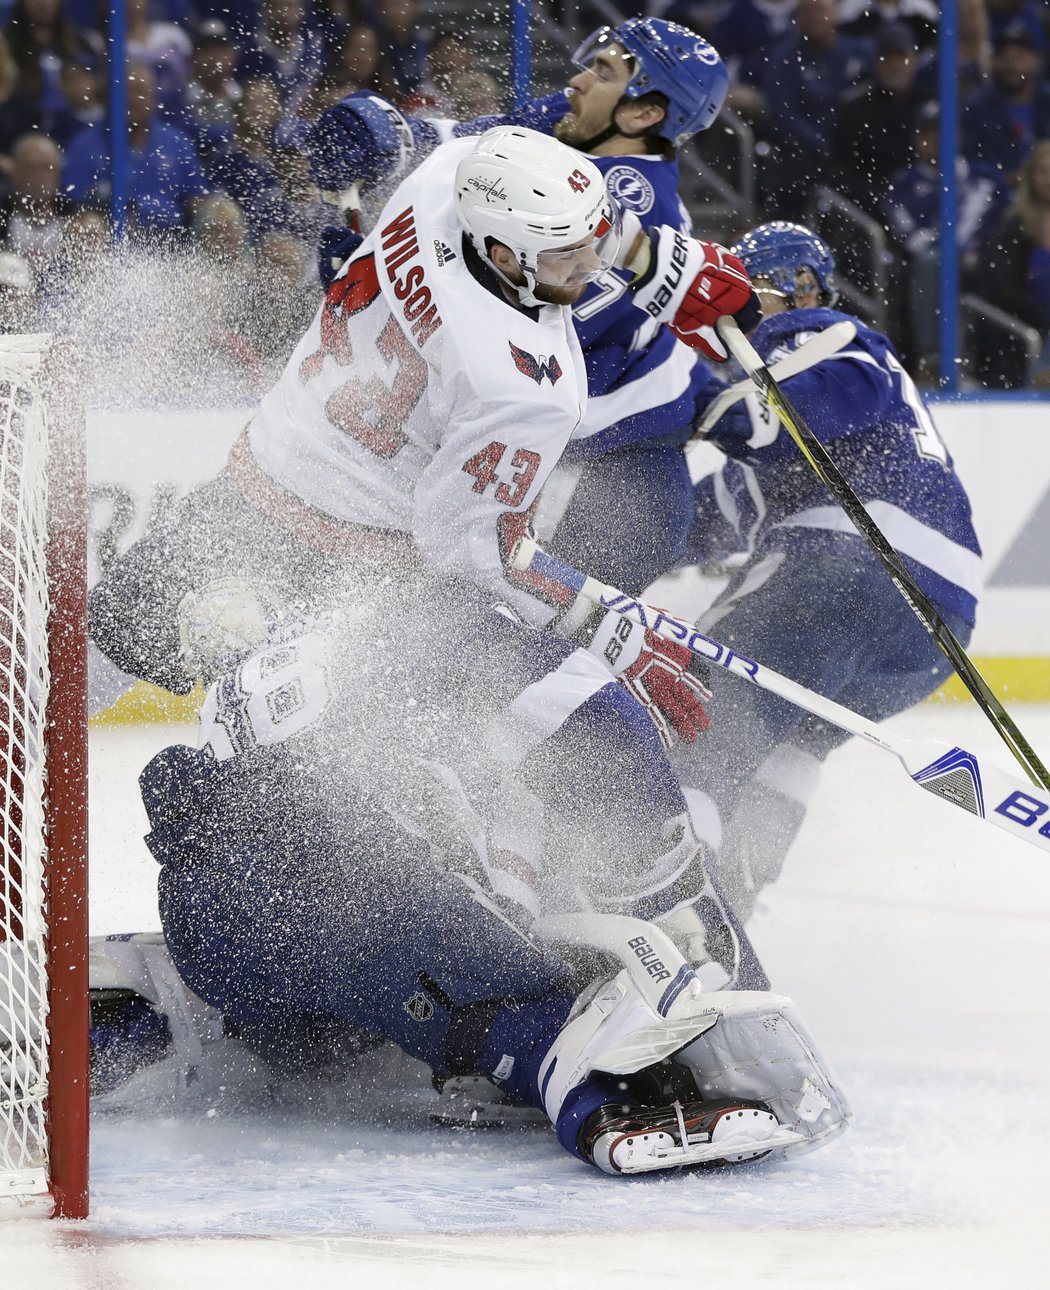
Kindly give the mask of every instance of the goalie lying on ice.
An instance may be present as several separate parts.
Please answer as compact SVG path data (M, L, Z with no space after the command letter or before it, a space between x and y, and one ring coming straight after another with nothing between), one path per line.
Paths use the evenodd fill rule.
M542 1111L565 1149L608 1173L624 1173L742 1161L809 1150L840 1132L850 1118L843 1096L789 1000L762 990L709 989L659 924L621 914L541 915L527 929L487 883L483 857L472 838L436 823L433 799L416 813L409 780L393 798L370 783L311 727L275 741L249 740L231 716L222 727L229 747L217 750L216 721L202 722L203 747L171 746L152 760L139 779L151 829L147 844L160 864L159 903L165 940L134 938L95 943L93 1048L99 1089L135 1068L137 1048L161 1070L161 1087L209 1086L209 1063L260 1054L279 1074L315 1065L318 1034L379 1036L430 1067L438 1077L485 1075L509 1102ZM313 637L289 634L214 683L203 713L215 715L221 689L244 700L243 667L286 657ZM272 727L280 714L271 704L264 713Z
M563 1148L606 1173L621 1174L741 1163L808 1152L837 1136L852 1119L842 1092L789 999L764 991L703 991L691 970L659 928L640 920L605 914L553 918L535 927L529 993L457 1003L427 977L404 1001L361 1010L362 994L349 983L340 1016L367 1020L441 1071L485 1070L506 1100L543 1109ZM377 1041L371 1032L328 1026L320 1014L293 1008L265 1022L254 1013L241 1030L253 1043L230 1037L250 1010L230 995L226 1016L192 993L178 975L160 934L95 938L91 951L93 1093L110 1093L121 1080L137 1086L137 1097L172 1099L193 1087L210 1099L234 1080L254 1097L277 1078L255 1049L304 1072L310 1056L297 1050L306 1039L345 1061ZM478 904L473 911L481 954L507 949L507 927ZM567 987L572 979L557 949L578 960L584 948L606 968L574 998ZM503 979L489 994L511 979L517 954L510 954ZM475 963L470 944L459 944L466 964ZM479 975L472 992L486 993Z

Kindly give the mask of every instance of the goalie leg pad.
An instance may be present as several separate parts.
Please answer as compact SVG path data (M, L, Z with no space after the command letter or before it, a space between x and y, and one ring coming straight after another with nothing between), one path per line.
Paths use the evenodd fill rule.
M727 1098L761 1101L776 1116L781 1125L796 1132L797 1138L784 1146L783 1155L798 1155L822 1145L846 1130L853 1116L843 1090L790 998L764 992L729 991L705 995L705 1003L717 1012L717 1021L673 1057L672 1064L687 1068L701 1100Z
M265 1064L241 1042L224 1035L222 1014L202 1001L181 981L160 932L91 938L89 945L89 993L91 1009L91 1083L93 1096L109 1106L185 1102L191 1089L195 1100L210 1103L230 1089L239 1097L268 1096L271 1080Z
M533 930L536 937L597 947L627 965L613 977L600 982L597 989L581 995L569 1019L540 1063L538 1077L543 1106L555 1125L568 1095L594 1071L620 1075L640 1071L686 1046L718 1017L707 1008L697 976L661 929L640 920L608 915L581 915L539 920Z
M166 1018L175 1049L189 1066L200 1060L205 1043L222 1038L222 1018L218 1011L208 1006L187 988L176 970L161 933L141 933L92 938L89 945L89 992L94 1000L108 991L127 991L145 1000L160 1014Z

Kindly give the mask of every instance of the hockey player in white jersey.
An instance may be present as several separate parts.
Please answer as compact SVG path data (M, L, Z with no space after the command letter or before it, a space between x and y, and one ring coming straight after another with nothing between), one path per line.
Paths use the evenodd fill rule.
M250 482L253 465L307 506L339 521L407 535L428 563L503 596L528 621L545 626L555 615L544 594L505 577L504 562L548 476L585 418L587 375L568 306L613 265L627 269L635 246L652 255L652 278L631 288L637 320L665 321L692 344L709 344L710 326L722 312L736 313L750 304L747 277L721 251L665 228L652 237L631 219L625 248L619 208L608 198L600 172L589 160L532 131L505 126L480 137L444 144L404 181L380 214L373 232L336 278L321 312L252 422L232 464ZM455 165L455 185L445 179Z
M692 431L697 401L709 379L709 368L666 329L639 319L628 289L628 276L612 268L590 284L573 307L587 368L589 399L585 417L566 449L536 517L537 535L550 552L617 585L642 588L673 567L682 552L692 519L692 490L683 448ZM611 194L649 230L666 226L688 234L691 220L679 196L679 147L716 121L729 85L729 72L715 48L687 27L657 18L632 18L594 32L574 51L568 89L517 106L501 120L552 133L587 157L603 174ZM358 91L323 112L307 145L314 179L323 189L340 190L355 182L363 184L370 218L376 213L370 198L394 174L403 174L443 139L476 135L497 121L491 116L463 122L402 117L395 106L372 92ZM322 278L330 272L331 252L355 243L346 230L330 229L321 254ZM609 515L616 512L615 541L610 541Z
M611 263L626 267L639 317L665 323L688 343L707 343L717 317L752 307L750 282L725 249L684 238L672 229L649 236L631 219L620 236L620 216L596 168L578 153L531 131L511 127L442 146L397 189L367 240L333 283L316 319L232 454L227 472L177 507L161 527L112 564L90 598L94 641L126 670L186 691L195 675L179 632L179 604L207 618L207 586L218 574L275 584L284 603L368 602L393 583L401 610L382 629L396 641L379 727L403 727L406 739L444 739L432 752L538 780L545 802L589 833L587 855L621 859L598 893L605 907L672 918L693 903L715 910L678 785L661 746L675 734L691 741L705 724L704 693L686 650L593 616L565 586L506 572L510 551L527 526L541 486L583 417L587 390L568 305ZM735 942L718 915L725 970L735 972ZM469 713L493 717L475 740ZM238 608L226 584L222 614ZM425 718L405 716L408 695Z
M587 396L582 359L567 305L620 250L620 220L595 169L523 130L498 132L441 149L400 186L369 237L330 288L325 304L273 389L266 395L231 460L232 477L248 491L260 472L305 507L344 524L384 533L390 546L506 599L528 620L543 626L553 611L504 577L503 561L531 504L583 415ZM504 241L486 249L486 240L502 234Z
M773 414L746 380L715 401L703 431L730 458L722 470L698 483L691 557L696 563L733 556L732 580L699 624L725 642L873 720L883 720L931 695L951 673L950 665L843 511L832 499ZM965 646L972 631L981 582L979 546L965 489L928 410L888 338L836 309L835 259L824 241L802 225L774 221L749 231L734 247L756 281L766 315L751 340L767 364L792 353L815 333L849 321L856 336L838 352L783 382L785 392L823 443L958 640ZM849 736L753 686L721 688L702 775L722 821L720 868L738 913L747 918L762 887L775 879L801 825L827 755Z

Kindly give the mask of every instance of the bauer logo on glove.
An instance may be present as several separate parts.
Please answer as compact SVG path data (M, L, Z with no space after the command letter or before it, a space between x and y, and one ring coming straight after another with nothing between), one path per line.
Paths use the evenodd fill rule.
M740 259L718 244L698 241L666 228L650 231L651 251L648 268L634 289L634 303L653 318L666 324L679 340L717 362L725 361L729 354L714 330L720 317L734 316L744 331L752 329L760 319L760 308L748 275Z

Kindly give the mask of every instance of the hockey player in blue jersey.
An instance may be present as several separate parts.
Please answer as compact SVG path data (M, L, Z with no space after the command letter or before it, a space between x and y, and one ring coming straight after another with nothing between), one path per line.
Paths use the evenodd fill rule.
M888 718L930 695L951 673L949 664L851 523L748 381L733 390L739 399L706 429L706 437L730 458L720 471L699 481L689 559L696 564L736 557L731 581L700 622L723 642L876 721ZM888 338L853 318L857 336L837 353L783 382L785 392L818 437L958 640L969 642L981 583L981 555L967 496L928 410ZM723 832L718 865L735 907L746 920L760 888L777 877L786 850L799 828L825 757L849 736L756 687L725 685L719 691L711 730L703 743L704 765L720 771L704 777L704 787L717 808ZM836 310L835 264L828 245L801 225L775 221L750 231L733 247L755 281L765 316L750 339L767 364L786 356L813 335L849 317Z
M675 147L715 122L728 90L728 71L714 47L685 27L659 19L635 18L595 31L572 55L577 71L566 90L529 102L504 117L460 122L406 118L381 97L363 90L350 96L321 115L310 143L312 173L322 188L339 192L355 183L378 186L407 168L443 139L478 133L500 120L548 132L589 156L604 176L610 194L648 230L662 225L689 231L690 219L678 195L679 169ZM631 306L626 275L612 270L590 286L573 311L586 362L589 397L587 416L569 444L541 502L535 521L536 534L551 552L617 585L644 587L677 563L691 524L692 489L682 447L691 433L698 399L709 380L709 368L665 330L639 321ZM712 334L704 352L718 361L726 357L720 342ZM659 498L659 505L635 504L637 498ZM615 518L616 542L608 541L612 514Z
M659 926L638 918L585 914L539 920L528 929L504 908L486 880L488 840L449 768L419 765L394 804L375 793L372 762L355 756L362 677L344 637L288 620L265 645L221 674L204 699L198 748L176 745L155 756L139 779L151 829L147 844L160 864L159 903L166 947L150 937L96 943L94 985L107 987L110 1009L92 1029L97 1072L132 1069L134 1052L183 1070L182 1085L206 1078L209 1053L231 1037L248 1042L279 1070L299 1071L316 1059L317 1036L343 1029L390 1039L443 1077L483 1072L511 1099L546 1113L563 1148L607 1173L633 1173L796 1153L821 1145L846 1127L849 1108L788 999L763 991L708 991ZM197 1000L181 995L167 955Z

